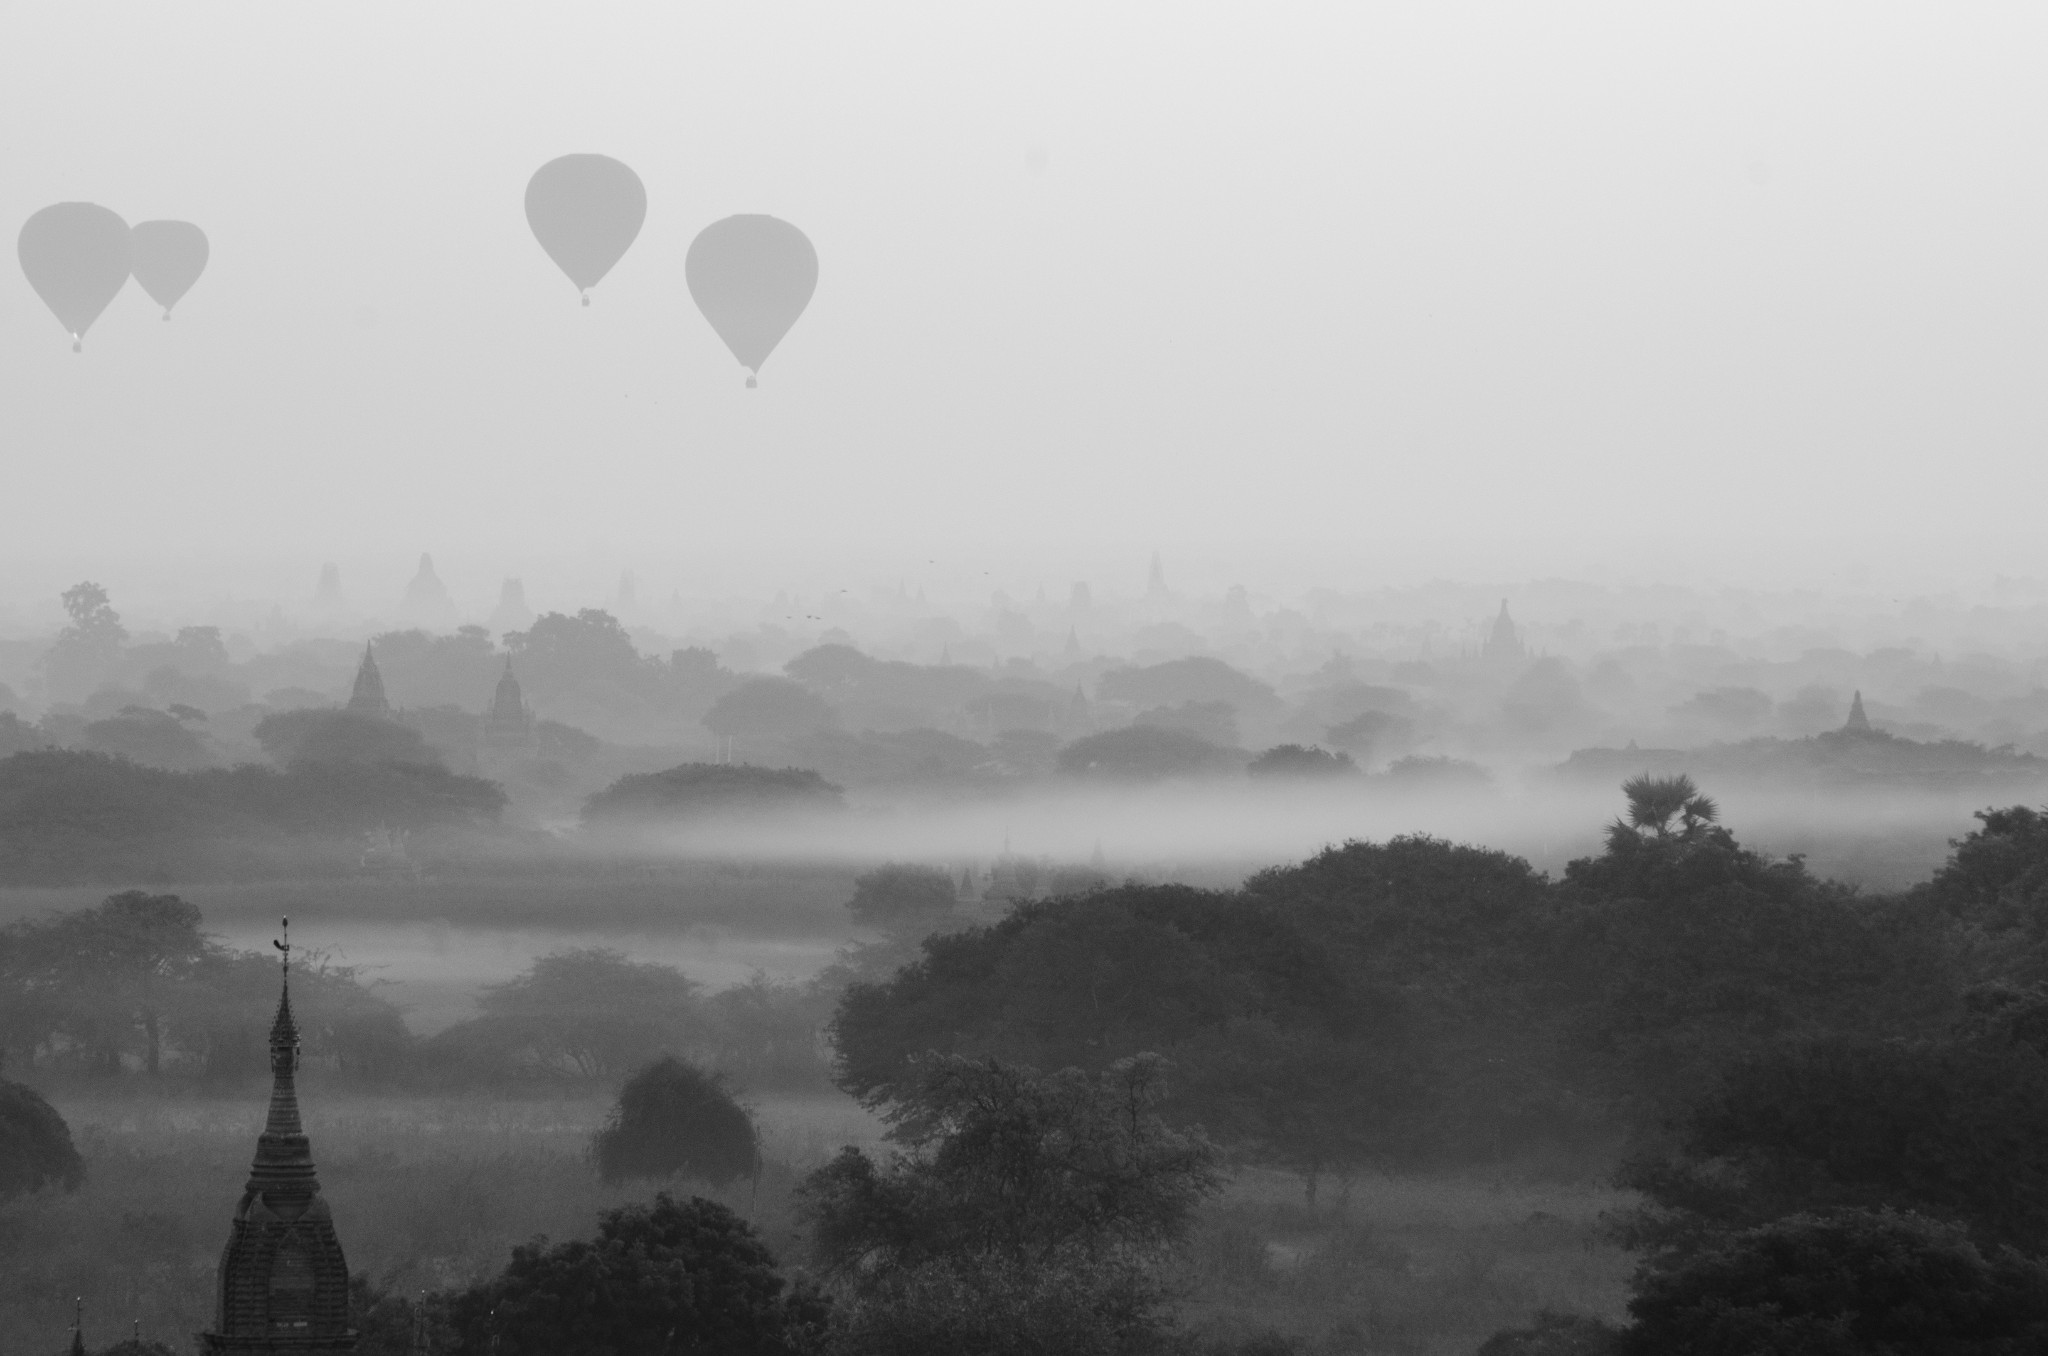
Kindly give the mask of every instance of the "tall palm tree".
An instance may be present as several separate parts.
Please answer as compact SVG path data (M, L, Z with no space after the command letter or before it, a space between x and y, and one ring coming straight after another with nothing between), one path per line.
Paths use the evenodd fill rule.
M1683 774L1667 777L1656 777L1646 773L1630 779L1621 787L1628 800L1628 823L1639 833L1646 831L1661 839L1674 836L1673 820L1677 819L1676 836L1685 839L1695 837L1703 827L1718 820L1718 806L1711 798L1703 794L1689 776Z

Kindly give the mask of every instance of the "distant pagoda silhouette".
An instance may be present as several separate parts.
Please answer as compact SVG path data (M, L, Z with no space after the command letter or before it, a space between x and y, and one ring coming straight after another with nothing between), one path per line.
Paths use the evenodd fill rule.
M347 1327L348 1269L326 1202L322 1198L296 1098L294 1076L299 1066L300 1041L289 998L289 941L277 943L284 957L281 996L269 1038L273 1085L266 1122L219 1267L215 1329L200 1336L208 1356L275 1356L279 1353L313 1356L354 1351L357 1335Z
M452 609L453 604L445 584L439 578L429 553L422 553L416 573L408 585L403 602L404 609L414 614L439 612Z
M485 745L493 749L510 750L530 748L535 744L536 732L534 719L523 698L521 689L513 673L509 655L495 690L493 701L483 720L483 738Z
M1852 704L1845 725L1841 728L1843 733L1860 734L1868 734L1875 733L1875 729L1868 718L1861 697L1860 690L1856 690L1852 698Z
M393 711L387 698L381 674L374 660L371 644L366 643L365 651L356 676L347 708L350 712L377 717L390 717Z
M1507 601L1503 598L1500 609L1482 649L1482 659L1491 664L1511 664L1520 662L1527 657L1526 648L1509 614Z

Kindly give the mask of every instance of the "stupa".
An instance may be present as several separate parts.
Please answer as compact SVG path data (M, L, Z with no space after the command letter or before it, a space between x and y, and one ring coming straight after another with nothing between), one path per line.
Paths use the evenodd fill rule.
M219 1267L217 1309L213 1330L199 1335L208 1356L274 1356L278 1353L313 1356L354 1351L357 1335L348 1328L348 1268L326 1202L322 1197L296 1097L295 1078L300 1059L300 1040L289 998L289 945L288 940L276 943L282 954L283 976L280 1000L269 1038L273 1085L266 1122Z
M353 713L383 718L391 717L392 709L387 698L380 671L375 662L370 644L366 643L364 655L360 664L346 709Z

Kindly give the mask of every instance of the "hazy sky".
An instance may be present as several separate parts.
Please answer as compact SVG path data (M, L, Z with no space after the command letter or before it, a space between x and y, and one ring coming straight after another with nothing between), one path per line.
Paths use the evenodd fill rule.
M132 283L92 330L80 357L13 266L0 290L0 436L6 440L8 560L240 554L290 562L418 552L485 557L587 552L592 559L1048 559L1127 562L1133 583L1153 547L1236 577L1290 569L1492 571L1825 569L1847 556L2037 572L2048 475L2048 10L2024 4L932 4L846 4L12 5L0 12L0 222L72 198L204 226L213 262L168 325ZM751 390L684 290L683 253L702 225L733 212L770 212L802 227L822 260L815 300ZM636 167L650 196L646 227L586 309L531 238L520 205L532 169L565 151L603 151Z

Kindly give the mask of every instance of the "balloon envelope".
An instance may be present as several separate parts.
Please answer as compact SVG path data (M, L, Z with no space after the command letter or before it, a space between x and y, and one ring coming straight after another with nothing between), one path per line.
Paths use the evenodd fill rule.
M528 222L541 247L580 290L588 291L618 262L637 236L646 214L646 193L638 176L624 163L602 155L582 153L562 156L546 163L533 175L526 189L525 206Z
M199 227L189 222L159 220L139 223L131 229L132 275L156 303L164 308L165 317L204 271L210 252L207 239Z
M18 236L18 255L27 280L75 341L81 338L126 282L130 272L131 238L127 224L115 212L91 203L74 202L51 205L30 216Z
M693 241L686 258L686 280L692 296L702 313L743 366L756 372L805 309L815 289L818 273L817 254L807 237L795 226L768 215L748 214L725 218L705 228Z

